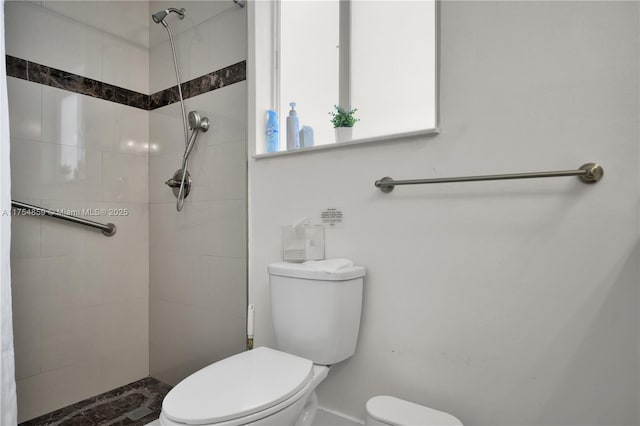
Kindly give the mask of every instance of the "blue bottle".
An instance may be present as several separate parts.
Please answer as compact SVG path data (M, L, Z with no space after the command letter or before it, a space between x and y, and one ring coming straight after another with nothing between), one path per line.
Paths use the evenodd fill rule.
M278 116L276 111L272 110L268 110L268 118L266 126L267 146L267 153L279 152L279 129Z
M297 113L295 109L296 103L292 102L288 105L292 106L286 121L287 123L287 150L292 150L300 148L299 127L299 121Z

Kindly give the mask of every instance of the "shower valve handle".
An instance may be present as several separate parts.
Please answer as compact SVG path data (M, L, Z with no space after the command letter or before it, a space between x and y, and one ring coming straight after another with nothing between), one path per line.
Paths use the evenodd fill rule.
M165 182L166 185L172 188L179 188L181 184L181 181L179 180L175 180L173 177Z
M171 188L177 198L180 192L180 187L182 183L183 175L183 169L178 169L170 179L164 183ZM184 197L188 196L190 192L192 181L191 177L189 172L187 171L184 177L184 187L183 189Z

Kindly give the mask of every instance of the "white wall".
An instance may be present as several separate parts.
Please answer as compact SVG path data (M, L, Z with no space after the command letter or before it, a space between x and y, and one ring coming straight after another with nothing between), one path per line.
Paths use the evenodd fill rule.
M321 405L362 419L367 398L387 393L453 413L466 424L539 425L562 424L638 424L638 328L638 116L639 46L638 2L441 2L441 135L270 159L250 160L249 300L257 305L256 345L273 345L266 265L280 258L280 226L304 215L316 217L325 206L345 209L345 228L327 231L327 257L348 257L367 267L361 332L355 357L334 367L319 391ZM372 186L379 177L414 178L575 168L588 161L601 162L606 177L597 185L585 185L572 178L400 187L385 195Z
M115 223L119 230L113 238L106 238L99 232L48 218L14 217L12 223L12 281L19 421L23 421L136 380L148 376L148 112L86 96L10 77L8 82L11 134L12 194L14 199L50 208L73 209L128 208L128 216L94 216L89 219ZM142 92L148 92L148 50L128 40L83 23L54 11L60 3L6 2L7 54ZM139 7L138 2L109 2L111 9L99 11L113 19L111 30L125 32L136 25L124 26L119 16ZM73 11L79 15L79 9L59 9L63 13ZM68 174L65 163L78 170ZM147 15L139 27L144 31Z
M246 207L247 168L246 153L246 82L241 82L185 100L187 111L194 110L211 120L211 130L200 134L191 155L189 168L194 184L181 212L176 212L176 198L164 183L180 167L184 148L180 107L177 103L150 111L150 138L153 149L150 156L150 368L152 377L174 384L208 364L244 350L247 288ZM183 22L172 16L168 22L174 32L182 81L186 81L246 59L246 11L229 2L181 2L179 6L187 8L187 16ZM175 77L169 42L163 40L164 27L158 25L151 27L150 84L152 93L175 85ZM152 2L150 6L154 11L168 6L160 2Z

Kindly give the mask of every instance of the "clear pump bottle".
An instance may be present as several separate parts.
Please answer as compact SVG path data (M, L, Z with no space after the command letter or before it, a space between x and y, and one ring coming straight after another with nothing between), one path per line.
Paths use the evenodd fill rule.
M287 118L287 150L292 150L300 148L299 127L299 121L297 113L295 109L296 103L292 101L289 105L292 107Z

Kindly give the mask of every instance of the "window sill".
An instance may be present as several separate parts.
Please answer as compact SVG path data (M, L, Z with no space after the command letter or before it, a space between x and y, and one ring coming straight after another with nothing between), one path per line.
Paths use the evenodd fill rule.
M434 128L417 131L388 135L359 139L347 142L336 143L314 146L292 150L280 151L272 153L254 154L253 158L257 160L267 158L294 155L329 150L349 147L362 144L379 142L392 141L418 136L429 135L436 135L440 132L438 128Z

